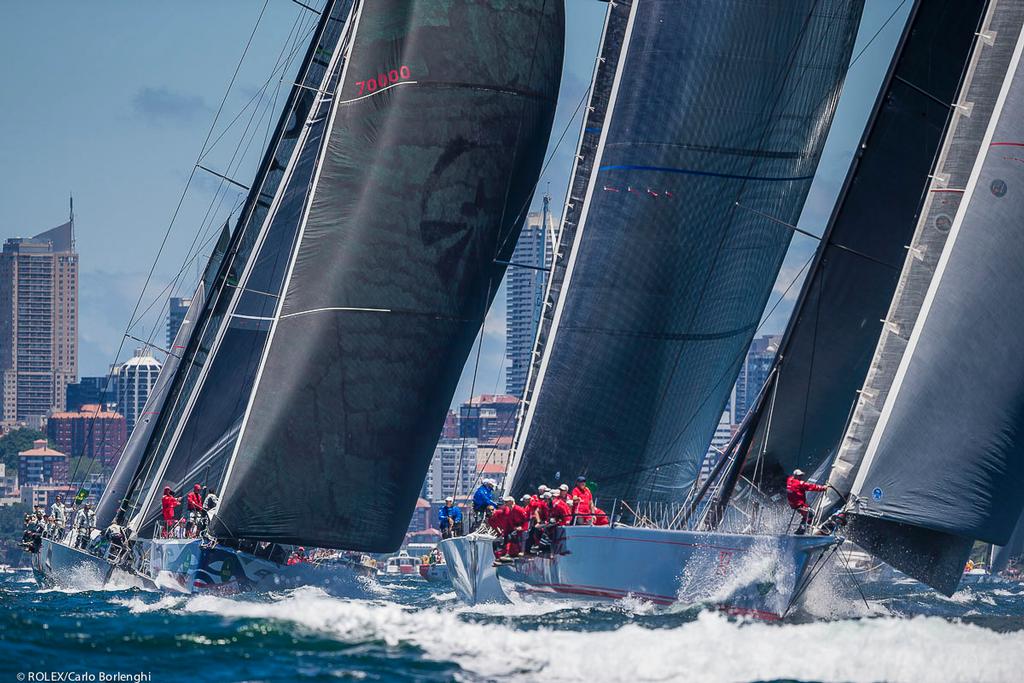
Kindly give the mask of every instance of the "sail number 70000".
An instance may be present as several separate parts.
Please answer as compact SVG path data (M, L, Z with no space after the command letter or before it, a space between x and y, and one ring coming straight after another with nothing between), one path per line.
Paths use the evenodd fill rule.
M371 78L363 81L356 81L355 83L359 88L358 96L366 93L372 93L389 85L411 78L411 72L410 67L405 64L396 69L391 69L386 73L380 73L375 78Z

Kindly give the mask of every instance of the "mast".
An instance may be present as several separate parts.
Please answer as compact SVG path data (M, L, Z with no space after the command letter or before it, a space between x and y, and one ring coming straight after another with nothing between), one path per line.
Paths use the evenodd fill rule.
M639 0L610 6L589 114L600 118L597 126L585 125L582 145L596 145L592 157L582 154L565 204L580 216L564 221L549 287L546 316L537 337L538 366L532 375L515 444L512 487L517 493L551 481L558 473L587 475L607 498L676 503L694 480L793 234L777 222L795 223L802 208L839 95L861 10L860 2L691 3L684 14L675 2ZM657 82L655 90L636 85Z

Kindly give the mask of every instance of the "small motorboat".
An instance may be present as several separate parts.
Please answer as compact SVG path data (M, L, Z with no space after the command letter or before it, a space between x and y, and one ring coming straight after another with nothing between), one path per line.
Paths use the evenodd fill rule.
M382 573L384 576L397 578L410 577L415 577L417 571L417 567L421 564L420 558L411 556L406 550L402 550L397 555L387 558L384 570Z

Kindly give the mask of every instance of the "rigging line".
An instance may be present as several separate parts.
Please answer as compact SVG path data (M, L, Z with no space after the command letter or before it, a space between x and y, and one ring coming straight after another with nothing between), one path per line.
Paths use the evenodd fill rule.
M250 187L223 174L217 172L201 164L196 164L196 167L246 191L250 191Z
M319 16L321 14L321 10L317 10L314 8L298 0L290 0L295 4L310 11Z
M854 65L873 43L905 4L907 0L902 0L899 4L877 30L863 47L851 61L848 70Z
M494 263L511 267L528 269L545 272L550 272L552 269L548 267L537 266L528 264L519 263L506 260L495 259Z
M126 331L131 329L135 323L135 317L141 305L148 287L167 242L176 219L182 207L197 169L193 168L190 173L159 247L148 274L130 317ZM217 110L201 149L205 150L211 138L242 65L264 16L270 0L265 0L261 9ZM81 463L81 455L78 460L74 471L69 478L70 482L75 482ZM114 359L114 365L120 357L124 346L125 339L123 335ZM89 431L85 443L91 443L92 432L95 424L95 418L89 423ZM100 395L101 403L107 391L108 381ZM91 469L97 458L93 458L87 471L86 476L91 473ZM85 451L85 444L83 444L82 455Z
M142 319L157 302L161 302L161 311L163 310L164 302L161 296L169 290L174 291L177 287L181 277L187 268L201 253L205 244L209 242L212 237L220 234L219 230L215 233L196 249L196 244L203 231L212 224L211 218L218 213L225 197L222 193L223 186L219 186L207 209L206 213L187 253L182 267L169 284L137 318L137 321ZM240 163L239 155L240 150L243 159L248 152L255 135L249 135L249 130L252 126L258 107L253 109L249 122L239 139L228 165L229 170L238 158ZM278 64L274 68L286 68L294 58L295 50L293 49L289 56L285 57L288 46L287 41L278 56ZM262 100L270 80L269 78L259 92L250 99L250 104L258 98ZM245 107L221 135L221 139L248 108L248 103ZM265 115L276 107L276 93L273 106L264 105L263 110ZM246 200L243 198L236 203L235 209L231 211L232 216ZM156 329L159 325L161 315L154 322L154 329L150 336L155 335ZM268 127L273 125L273 118L271 115L268 119ZM300 22L297 18L292 30L293 33ZM246 140L248 135L248 140L243 151L241 146ZM232 181L224 176L214 173L226 180ZM300 36L296 36L293 40L299 40ZM192 253L195 248L197 253ZM278 90L280 85L279 81Z
M534 71L537 66L537 54L541 48L541 38L545 17L548 7L548 0L544 0L535 31L534 42L534 49L529 57L529 68L526 72L526 83L534 83ZM513 219L509 227L509 238L514 232L517 242L522 225L541 180L540 173ZM519 158L519 144L522 138L523 121L526 117L526 109L531 101L523 96L522 103L519 107L519 120L516 128L511 163L511 168L515 168ZM498 237L501 238L501 232L507 213L513 184L511 178L505 184L505 198L502 204L502 214L498 222ZM502 253L502 249L508 245L508 238L498 241L498 247L493 258L497 259ZM483 329L481 324L480 333L480 346L483 344ZM558 105L558 93L556 87L555 96L555 109ZM487 286L488 301L490 292L490 282ZM483 314L485 319L487 312L485 308ZM508 258L512 257L511 250ZM515 244L511 249L515 251ZM485 301L484 307L488 306Z
M202 153L199 160L202 160L212 150L244 114L256 99L261 97L261 93L280 71L281 75L278 80L283 79L283 71L291 64L301 47L309 42L306 38L312 35L316 27L315 22L306 29L304 34L292 38L290 33L270 75L257 91L250 98L234 117ZM288 48L289 38L294 42L290 53L282 60L282 56ZM293 25L292 32L300 25L301 21L297 18Z
M585 90L572 115L566 124L543 166L537 180L534 184L526 204L528 206L540 182L569 130L573 125L584 103L589 99L591 92L591 86L588 86ZM497 253L501 253L507 246L508 241L514 231L510 231L500 243Z
M225 278L239 260L244 264L250 255L242 246L240 240L257 214L260 204L257 198L245 197L240 204L246 208L239 220L238 227L231 237L223 262L217 272L217 277L210 295L215 301L202 311L193 334L196 343L207 334L213 321L212 310L224 293ZM132 508L136 509L141 505L145 505L147 481L162 460L155 457L137 471L132 481ZM166 440L173 437L176 431L172 430L170 422L161 426L159 437L150 438L150 443L155 443L154 450L156 454L166 451L167 445ZM179 405L187 386L191 367L184 374L175 379L176 390L170 404L175 410ZM266 158L259 171L261 189L270 183L268 166L273 160ZM289 98L289 113L297 112L297 104ZM273 155L280 154L282 141L278 140L275 144ZM308 76L312 63L307 64L304 59L304 66L308 69L304 73ZM317 40L322 42L324 33L320 33ZM193 355L197 356L199 349L193 349ZM189 365L200 365L193 359Z
M491 292L493 284L493 278L488 279L487 295L483 302L484 310L479 335L479 339L470 390L470 412L472 412L473 402L473 396L478 374L483 342L486 332L486 326L488 303L491 298ZM458 491L459 482L461 475L463 458L465 450L466 437L463 436L456 470L455 491ZM479 416L477 425L479 426Z

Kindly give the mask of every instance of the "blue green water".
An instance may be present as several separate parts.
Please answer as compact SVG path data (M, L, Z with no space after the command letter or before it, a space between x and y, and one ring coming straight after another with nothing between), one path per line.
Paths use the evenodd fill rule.
M99 673L150 674L152 681L203 683L256 680L475 681L741 681L764 680L849 681L1022 681L1024 668L1024 586L1008 585L963 589L949 600L915 584L866 585L867 607L856 593L824 579L810 591L801 615L780 625L732 619L710 609L657 609L631 599L608 605L550 602L471 608L458 604L450 587L419 582L369 583L363 598L346 600L309 587L275 594L226 597L169 595L132 590L39 590L28 573L0 574L0 681L41 680L42 671L77 675L64 680L101 680Z

